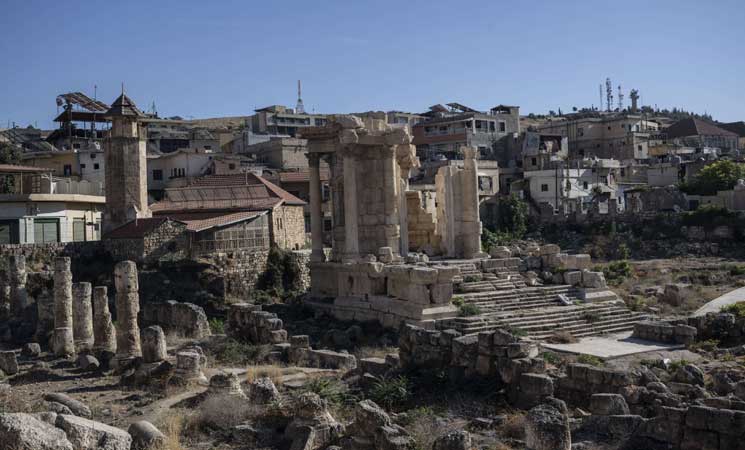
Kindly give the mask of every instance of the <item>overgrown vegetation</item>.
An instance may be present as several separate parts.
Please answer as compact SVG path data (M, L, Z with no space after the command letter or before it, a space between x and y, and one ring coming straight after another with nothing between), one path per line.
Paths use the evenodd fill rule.
M745 319L745 301L741 301L730 305L725 306L721 308L721 312L732 314L739 319Z
M745 178L745 164L726 160L720 160L704 167L692 180L679 184L680 190L688 194L697 195L716 195L718 191L728 190L733 189L739 179Z
M368 394L369 398L378 404L388 409L398 409L411 399L411 386L408 378L404 376L397 376L395 377L381 377L374 383Z
M496 206L491 208L483 218L485 225L482 235L482 245L485 251L489 251L492 247L505 245L517 239L522 239L527 231L528 227L528 205L514 194L509 196L500 197L497 202Z
M233 339L228 339L220 347L216 349L215 354L216 359L221 363L230 365L241 366L260 360L270 351L267 346L245 344Z
M283 250L276 247L272 247L269 252L267 259L266 268L259 277L256 284L256 291L254 291L254 302L264 304L271 303L278 298L288 298L294 296L300 289L301 277L299 265L295 262L292 252Z
M616 285L621 283L632 275L632 268L628 261L624 260L620 261L615 261L610 263L602 268L602 272L603 272L607 282Z
M465 303L459 306L458 316L462 317L466 317L478 315L482 312L480 308L476 305L468 303Z
M348 390L345 384L334 378L313 378L304 385L304 390L307 392L313 392L323 399L332 404L339 404L350 403L356 400L356 399Z
M225 327L224 320L220 318L212 318L210 319L209 320L209 324L212 334L224 334L225 332Z
M582 364L586 364L598 367L604 366L604 361L596 356L585 354L580 354L577 358L577 362Z

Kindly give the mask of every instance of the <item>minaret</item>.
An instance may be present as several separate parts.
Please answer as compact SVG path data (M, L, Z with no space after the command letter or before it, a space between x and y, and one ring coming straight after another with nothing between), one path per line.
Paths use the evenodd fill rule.
M296 106L295 111L296 114L305 114L304 105L301 96L301 82L302 81L298 80L298 97Z
M132 100L125 95L122 87L122 94L115 100L106 114L112 124L110 132L104 143L105 155L105 182L106 204L103 220L103 235L114 229L135 219L152 217L147 202L146 141L146 129L138 122L144 115L136 106Z

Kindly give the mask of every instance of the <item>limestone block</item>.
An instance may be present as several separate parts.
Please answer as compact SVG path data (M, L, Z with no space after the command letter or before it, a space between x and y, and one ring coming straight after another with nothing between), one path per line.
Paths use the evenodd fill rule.
M540 255L543 256L558 254L561 250L559 246L554 244L547 244L540 247Z
M602 393L598 394L593 394L590 398L590 413L598 415L625 415L630 413L629 408L624 397L618 394Z
M582 271L568 271L563 274L564 279L564 283L573 286L577 286L581 285L582 281Z
M437 283L452 283L453 277L460 275L460 268L456 266L436 266L438 273Z
M131 450L155 450L164 447L166 442L166 436L152 424L147 421L139 421L130 425L128 432L132 438Z
M131 448L132 438L128 432L102 423L71 415L59 414L54 425L65 431L68 439L77 450L128 450Z
M15 351L0 351L0 370L7 375L14 375L19 372L16 355Z
M495 246L497 247L492 247L489 253L492 258L500 259L501 258L508 258L512 256L512 253L508 247L502 246Z
M594 272L586 270L582 272L582 283L583 287L588 288L606 288L607 284L603 272Z
M410 278L412 283L423 284L431 284L436 282L438 277L438 271L434 269L419 267L414 267L410 272Z
M571 438L569 424L567 416L553 406L543 404L537 406L529 411L526 417L525 434L525 442L529 450L571 450Z
M452 298L453 294L453 283L441 283L432 285L430 289L431 298L431 302L435 304L446 304L450 302Z
M161 361L167 359L167 347L165 335L161 327L159 326L151 326L143 329L141 334L142 346L142 355L144 363L152 363Z
M44 421L37 418L30 414L20 413L4 413L0 415L0 444L3 448L12 449L57 450L73 450L73 446L67 438L64 431Z
M393 262L394 256L393 251L391 247L382 247L378 249L378 253L377 257L378 261L382 262L387 264Z

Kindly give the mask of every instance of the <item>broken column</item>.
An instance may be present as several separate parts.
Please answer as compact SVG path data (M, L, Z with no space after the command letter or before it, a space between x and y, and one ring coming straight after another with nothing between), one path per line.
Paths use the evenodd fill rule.
M166 359L167 355L167 348L165 334L160 326L150 326L143 329L141 334L142 344L142 355L144 363L154 363Z
M116 293L117 325L116 329L117 349L116 356L117 364L121 364L141 356L140 334L137 320L139 309L138 276L136 264L131 261L122 261L116 265L114 273Z
M94 345L93 349L96 354L108 353L113 355L116 351L116 334L109 309L107 287L103 286L96 286L93 290L94 324Z
M184 351L176 353L176 368L172 380L175 384L187 384L191 382L207 382L206 378L202 372L201 367L201 360L202 356L199 353L191 351Z
M478 182L476 156L477 149L470 147L460 147L465 159L463 168L461 169L453 165L444 166L439 169L436 176L437 208L437 227L436 234L441 237L442 251L445 256L469 259L484 256L481 252L481 223L479 217Z
M25 309L29 305L26 287L27 276L25 255L12 255L9 260L10 308L10 317L21 318Z
M70 257L60 257L55 259L54 268L54 317L53 350L56 356L68 356L75 353L73 330L72 289L72 274L70 270Z
M311 219L311 242L312 246L311 261L316 262L326 261L323 248L323 224L322 195L320 175L320 155L311 153L307 155L309 162L310 201Z
M72 303L73 315L73 334L77 353L91 350L94 344L93 323L93 315L91 299L92 288L90 283L86 282L82 282L73 284L72 289L73 299Z

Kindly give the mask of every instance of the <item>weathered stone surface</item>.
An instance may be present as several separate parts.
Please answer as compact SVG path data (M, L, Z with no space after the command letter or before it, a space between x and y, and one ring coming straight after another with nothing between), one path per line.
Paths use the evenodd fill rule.
M87 354L82 354L78 356L76 362L77 366L84 371L95 371L100 367L100 363L98 359L91 355Z
M114 277L116 292L116 298L117 320L116 325L117 347L116 360L121 363L141 356L140 330L137 321L139 310L138 276L136 263L130 261L122 261L115 266Z
M674 375L674 378L677 382L691 384L699 386L704 386L704 374L702 370L696 366L692 364L685 364L677 369Z
M147 303L143 305L142 318L145 324L161 326L165 332L172 333L188 338L197 339L202 339L211 335L211 332L207 316L202 307L191 303L179 302L172 300L161 303Z
M673 306L679 306L693 293L691 284L679 283L670 283L665 285L664 292L661 298L662 301Z
M462 430L458 430L446 434L436 439L431 450L472 450L472 440L469 432Z
M93 350L97 355L103 352L110 353L116 353L116 333L109 308L109 303L107 287L103 286L96 286L93 290L94 320L94 345Z
M73 284L72 288L73 332L74 340L77 352L87 351L92 349L94 343L92 299L91 301L92 289L91 284L87 282Z
M56 402L66 406L76 415L81 417L88 418L92 416L90 408L83 403L68 396L68 395L61 393L49 393L44 395L44 400L50 402Z
M276 387L270 378L266 377L262 377L255 380L249 384L249 399L251 404L257 404L261 405L268 404L280 399L280 394Z
M161 431L148 421L139 421L130 425L128 432L132 439L131 450L157 450L163 447L166 441L166 437Z
M28 357L35 357L41 355L41 346L37 343L27 343L22 346L21 353L22 355Z
M600 394L593 394L590 399L590 413L598 415L624 415L629 414L629 408L624 398L618 394L612 394L602 393Z
M0 369L7 375L13 375L17 374L19 369L18 366L16 354L14 351L2 351L0 354Z
M573 286L579 286L582 282L582 271L568 271L563 274L564 279L564 283Z
M142 352L143 361L146 363L152 363L161 361L167 359L167 351L166 338L164 333L160 326L150 326L143 329L141 334Z
M586 270L582 272L582 285L587 288L606 288L607 284L603 272L594 272Z
M331 416L324 401L315 393L304 393L297 398L294 407L295 416L285 430L285 436L292 442L291 449L307 449L311 450L324 448L343 433L344 427Z
M530 450L571 450L571 436L567 416L563 414L556 408L548 405L542 404L531 409L526 416L525 437L526 446Z
M132 439L129 433L117 428L98 422L76 416L60 414L56 420L56 426L64 431L68 439L73 445L76 450L130 450Z
M201 367L201 361L202 357L199 353L192 351L184 351L176 353L176 367L172 381L176 383L184 384L192 382L207 382L206 378L202 372Z
M242 398L247 398L241 387L240 380L236 374L232 372L221 371L211 377L209 381L209 391L210 395L221 395L234 396Z
M72 274L70 270L70 257L61 257L54 260L54 317L53 350L56 356L62 357L71 355L75 352L73 328L72 285Z
M74 450L73 444L67 438L65 432L44 421L40 420L29 414L21 413L4 413L0 415L0 448L11 450Z

